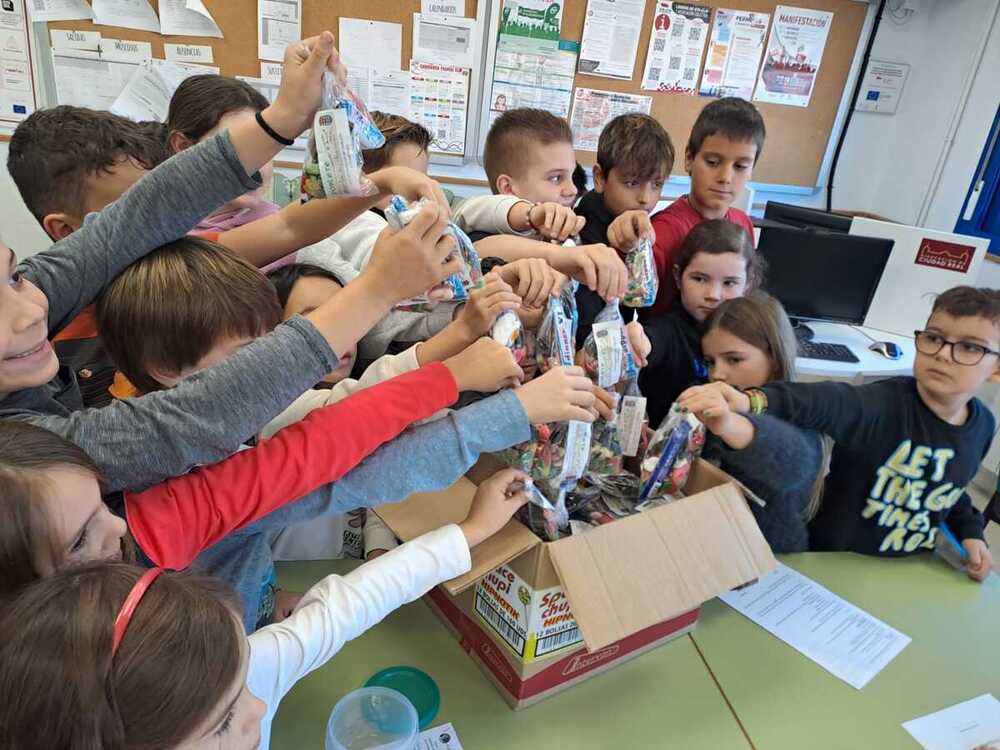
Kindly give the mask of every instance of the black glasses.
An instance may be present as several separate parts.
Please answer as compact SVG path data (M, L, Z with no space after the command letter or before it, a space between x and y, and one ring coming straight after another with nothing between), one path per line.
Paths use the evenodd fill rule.
M946 345L951 347L951 358L957 365L972 366L979 364L986 355L1000 356L1000 352L991 349L976 343L964 341L951 341L936 333L918 330L914 332L916 349L921 353L932 356L938 354Z

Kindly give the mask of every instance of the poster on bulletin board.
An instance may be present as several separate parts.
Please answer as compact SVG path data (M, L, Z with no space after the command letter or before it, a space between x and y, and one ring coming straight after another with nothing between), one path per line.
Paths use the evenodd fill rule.
M760 102L805 107L809 105L834 15L830 12L778 5L776 9L764 61L757 84L754 99Z
M653 18L647 55L641 89L673 93L692 94L696 92L704 47L708 32L711 9L705 6L663 0L659 0Z
M4 0L0 5L0 64L2 68L0 79L0 123L17 124L35 111L36 103L31 63L29 34L30 28L24 0Z

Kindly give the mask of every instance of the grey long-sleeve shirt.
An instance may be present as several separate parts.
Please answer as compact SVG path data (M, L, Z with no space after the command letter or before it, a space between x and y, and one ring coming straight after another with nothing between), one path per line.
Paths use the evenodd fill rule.
M107 492L128 489L137 490L182 474L199 464L211 464L225 458L337 365L337 357L319 331L305 318L295 317L215 366L187 380L174 389L114 403L102 409L84 409L74 372L65 367L46 385L0 395L0 418L25 420L62 435L86 450L102 471ZM184 151L156 168L100 213L90 215L80 230L20 264L19 271L48 297L50 336L66 326L121 270L161 245L179 238L216 207L260 185L259 178L247 175L226 132Z

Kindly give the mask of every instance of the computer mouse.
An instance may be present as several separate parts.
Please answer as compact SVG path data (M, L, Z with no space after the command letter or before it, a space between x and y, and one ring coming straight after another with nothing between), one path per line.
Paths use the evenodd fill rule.
M895 343L887 341L873 342L869 347L869 349L880 354L884 357L895 360L902 358L903 353L900 347Z

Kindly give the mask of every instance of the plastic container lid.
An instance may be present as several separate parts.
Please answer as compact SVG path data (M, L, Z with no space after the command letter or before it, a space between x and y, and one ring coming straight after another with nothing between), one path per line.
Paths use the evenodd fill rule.
M336 704L329 719L325 746L327 750L411 750L416 747L419 729L416 710L406 697L398 691L383 687L364 687L349 693Z
M379 686L393 689L403 694L412 704L416 710L419 718L419 726L421 730L427 728L439 713L441 699L440 692L436 683L426 672L410 666L393 666L377 672L365 683L366 687Z

